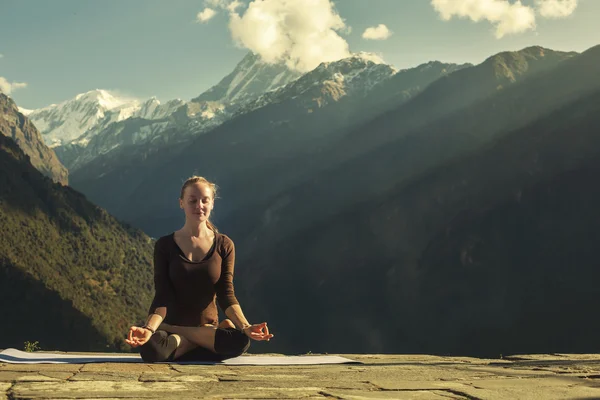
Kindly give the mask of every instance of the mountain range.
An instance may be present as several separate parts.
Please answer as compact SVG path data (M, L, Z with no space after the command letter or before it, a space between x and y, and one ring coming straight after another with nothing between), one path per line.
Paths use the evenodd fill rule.
M273 88L283 85L299 76L297 72L288 70L283 64L272 65L261 62L260 56L249 53L232 72L216 85L188 103L179 99L171 100L163 105L155 97L144 101L120 97L108 91L99 89L78 95L73 99L36 110L22 110L40 130L47 145L53 148L66 167L73 172L97 157L133 145L156 146L160 147L166 143L175 143L188 140L190 136L202 133L222 123L231 117L242 104L255 98Z
M178 108L184 104L180 99L174 100L162 105L155 97L143 102L133 99L120 98L105 90L98 89L78 95L74 98L60 104L55 104L36 110L29 110L25 113L42 134L47 145L52 148L71 143L85 146L92 138L108 126L113 123L125 120L129 118L141 118L149 120L163 119L174 112Z
M150 234L162 231L162 226L156 224L155 217L173 221L173 210L167 201L172 198L167 191L148 195L147 191L153 191L152 186L140 184L146 180L153 180L156 175L174 174L165 179L165 188L174 189L186 176L196 171L218 178L220 184L233 187L235 180L243 184L248 183L247 175L258 169L268 173L280 163L285 163L292 158L310 156L328 143L334 143L347 127L376 115L380 107L372 101L373 108L364 110L362 100L371 93L390 89L388 83L393 76L419 75L412 70L397 71L388 65L375 62L361 54L336 62L326 63L297 79L238 107L238 112L230 119L201 135L190 136L187 142L162 142L161 146L131 146L100 156L82 168L72 171L72 185L83 192L100 205L109 209L117 216L145 229L157 229ZM440 63L431 69L421 66L415 68L423 73L419 80L396 79L394 87L405 102L410 99L409 93L414 94L439 77L464 67ZM303 169L285 170L292 175L270 177L274 184L264 190L279 189L273 180L280 179L286 186L303 174ZM148 203L139 207L131 207L130 199L140 196L150 199ZM163 167L177 154L181 154L177 168ZM185 136L175 129L163 133L162 136ZM155 209L167 205L166 209L157 214ZM119 195L107 195L109 185L111 193ZM115 188L114 182L120 182Z
M233 193L254 192L255 182L269 182L250 200L253 206L308 180L313 180L324 171L372 148L384 145L392 138L398 137L492 95L530 75L554 67L562 60L572 58L574 53L555 52L533 46L517 53L507 52L491 57L479 65L428 64L396 73L391 67L357 57L321 66L279 89L263 95L277 100L242 114L181 145L162 146L160 151L149 152L146 147L119 157L104 156L71 174L72 185L118 216L154 235L174 227L179 209L170 200L181 180L197 171L214 179L224 188L221 213L215 212L217 218L223 218L241 209L243 214L248 206L248 200ZM323 199L327 204L318 208L320 213L336 212L347 203L358 198L335 184L335 192ZM346 95L334 84L336 76L345 75L354 75L364 89L353 89L356 95ZM373 101L366 108L364 100L372 100L369 94L384 90L397 95L385 97L387 101L396 105L391 111L381 111L386 107ZM358 168L355 178L394 183L394 178L379 178L385 171L369 174L362 173ZM134 198L148 198L142 206L135 204ZM157 179L165 190L155 193ZM375 159L368 162L388 168L384 162L377 164ZM323 191L328 192L331 183L324 183ZM343 177L339 182L352 182ZM167 226L161 221L173 221ZM291 216L302 212L297 210Z
M598 291L589 282L597 279L595 248L599 218L592 205L598 194L593 183L598 164L600 73L600 45L576 56L569 55L554 66L533 74L455 112L407 131L397 122L402 107L363 126L364 132L382 145L366 149L363 154L333 166L330 160L356 142L359 131L354 131L327 152L326 169L268 199L248 206L253 212L238 211L221 222L245 251L239 261L249 268L237 273L240 280L248 283L242 295L264 319L273 320L286 311L300 321L309 320L325 332L334 332L338 326L352 322L344 341L332 334L316 342L285 323L278 327L285 338L280 348L309 349L313 351L417 352L489 356L530 351L594 351L597 347L588 330L573 331L573 326L588 325L587 313L597 305ZM302 301L268 303L269 299L283 297ZM319 306L330 310L314 314Z

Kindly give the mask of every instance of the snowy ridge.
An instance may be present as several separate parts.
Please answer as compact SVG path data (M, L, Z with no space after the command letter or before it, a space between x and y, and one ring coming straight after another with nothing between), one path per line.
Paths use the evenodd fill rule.
M17 107L19 112L26 116L27 116L33 112L35 110L26 109L21 107Z
M288 69L284 63L274 64L270 64L263 62L259 55L249 52L235 68L230 74L225 77L216 85L212 87L196 98L192 100L193 102L214 101L226 104L238 104L255 98L268 91L273 90L294 80L301 76L301 73Z
M331 101L338 101L341 97L358 95L363 96L376 85L391 77L398 72L395 68L384 63L378 56L368 53L358 53L338 61L322 63L316 68L290 83L275 90L266 93L240 107L236 115L244 114L273 103L278 103L290 99L302 99L306 108L323 106Z
M160 103L156 97L153 97L142 104L141 104L139 109L131 116L144 119L153 120L163 119L167 117L177 110L177 109L185 104L185 101L179 99L171 100L164 104L164 105Z
M105 130L92 137L84 143L82 139L67 146L61 146L59 151L64 152L70 150L77 154L67 165L70 170L74 171L101 155L106 154L116 149L126 146L150 142L171 126L171 122L166 120L146 120L142 119L136 120L131 119L112 124L105 128Z
M72 99L59 104L54 104L38 110L29 110L28 116L41 133L46 144L51 147L68 144L85 135L86 139L80 143L85 142L112 123L121 121L134 117L150 119L157 119L164 118L185 103L181 100L174 100L162 105L155 97L143 103L136 99L120 98L105 90L96 89L79 95Z

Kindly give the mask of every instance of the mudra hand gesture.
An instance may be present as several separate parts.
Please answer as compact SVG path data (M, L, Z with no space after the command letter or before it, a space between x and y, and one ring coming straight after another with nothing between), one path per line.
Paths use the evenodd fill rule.
M262 322L264 323L250 325L244 328L243 331L248 337L254 340L261 341L265 341L263 340L269 341L274 335L269 333L269 330L266 322Z
M152 335L152 331L146 328L134 326L131 326L128 335L127 339L124 341L135 348L144 344L150 339Z

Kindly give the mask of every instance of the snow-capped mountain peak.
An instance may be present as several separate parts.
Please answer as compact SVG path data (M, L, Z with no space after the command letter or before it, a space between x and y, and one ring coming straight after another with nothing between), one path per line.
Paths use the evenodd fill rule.
M125 104L137 102L137 99L128 99L116 96L106 90L96 89L91 91L84 93L76 95L72 102L86 103L90 103L97 104L101 108L105 110L110 110L121 106Z
M152 120L165 118L185 103L179 99L169 101L163 105L154 97L142 102L138 99L119 96L107 90L97 89L76 95L73 99L36 110L28 110L28 116L41 133L47 145L51 147L68 144L81 138L86 143L97 133L113 122L118 122L133 117L148 119Z
M321 107L331 101L337 101L349 95L364 95L376 85L397 73L397 69L385 63L376 55L365 52L353 54L346 58L330 62L323 62L313 70L306 73L297 79L275 90L265 93L255 100L247 103L238 110L238 114L243 114L272 103L279 103L288 99L301 99L307 109L315 107Z
M273 90L290 82L299 77L301 73L291 70L283 63L273 64L265 63L259 55L249 52L237 65L234 70L217 84L196 98L192 102L213 101L226 104L233 103L239 103L253 99L261 95L266 92Z
M378 55L374 53L366 52L361 52L363 51L357 53L353 53L352 57L359 58L364 59L362 60L370 61L376 64L385 64L385 61Z
M105 90L96 89L88 92L76 95L74 98L58 104L53 104L43 108L31 111L28 116L41 133L47 145L53 147L70 142L95 125L104 118L107 113L116 112L120 118L128 118L135 110L138 105L138 100L119 97Z
M24 108L20 107L18 107L18 111L24 115L27 116L33 112L34 110Z
M378 56L372 53L362 52L355 53L348 57L335 61L327 62L323 62L312 71L304 75L303 78L307 76L315 76L315 74L331 74L340 73L347 76L348 74L355 75L367 69L383 69L395 72L398 72L395 68L387 64Z

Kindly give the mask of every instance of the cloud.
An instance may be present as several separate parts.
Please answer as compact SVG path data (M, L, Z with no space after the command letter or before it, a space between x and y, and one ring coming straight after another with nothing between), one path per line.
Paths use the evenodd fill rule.
M289 68L304 72L312 70L322 62L335 61L349 56L348 43L337 33L345 31L346 27L344 21L335 10L330 0L257 0L250 3L242 16L234 11L230 13L229 28L233 38L237 44L259 54L264 61L270 63L285 62Z
M535 2L537 9L539 13L542 17L555 19L564 18L570 16L575 10L577 8L578 2L577 0L536 0Z
M486 20L493 24L496 28L495 37L501 38L508 34L515 34L535 29L536 25L535 20L535 12L533 8L522 4L519 0L512 2L505 0L431 0L431 4L440 15L443 20L449 20L455 16L462 18L468 18L475 22Z
M242 4L241 2L237 0L234 0L225 6L230 13L234 13L235 12L237 8L238 8L243 5Z
M389 38L393 33L388 29L386 25L382 24L377 25L379 26L374 27L370 27L365 30L362 35L363 39L374 40L384 40Z
M204 2L205 6L204 10L198 13L196 17L197 21L203 23L208 21L214 17L217 13L217 9L221 9L229 12L230 13L234 13L236 9L243 5L239 0L205 0Z
M206 22L212 18L216 15L216 11L213 9L207 7L202 11L197 14L197 21L202 22Z
M205 9L196 17L199 21L206 22L216 14L215 8L229 13L229 29L233 39L238 46L246 48L261 56L263 61L269 63L284 62L289 68L303 72L312 70L322 62L335 61L349 56L348 43L339 35L349 33L351 29L337 13L331 0L252 0L243 11L237 12L244 4L239 0L204 0Z
M0 53L0 58L3 58L4 56L4 55Z
M9 95L14 91L23 88L27 87L27 83L19 82L10 82L3 77L0 76L0 92L2 92L8 95Z
M365 60L371 61L372 62L376 64L383 64L387 63L384 60L382 55L368 52L359 52L354 54Z

